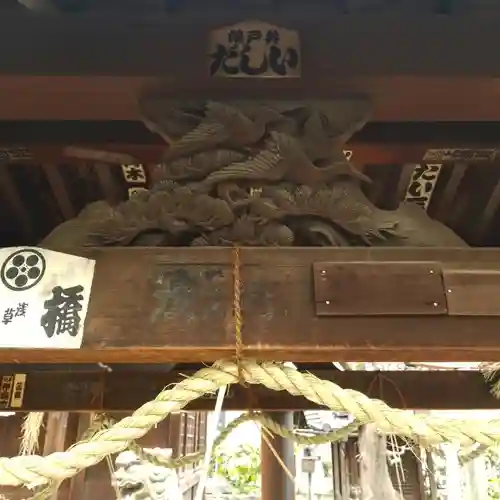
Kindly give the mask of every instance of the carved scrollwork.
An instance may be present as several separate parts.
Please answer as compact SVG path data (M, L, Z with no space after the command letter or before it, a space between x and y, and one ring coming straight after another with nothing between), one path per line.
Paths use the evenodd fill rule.
M365 99L348 99L331 101L271 102L234 101L230 102L200 101L179 102L145 97L139 102L146 125L167 141L162 162L153 169L154 188L114 207L102 202L91 205L75 219L60 226L43 241L44 246L99 245L198 245L306 246L310 245L331 246L409 245L422 246L465 246L464 242L447 227L431 219L418 207L403 205L392 211L378 209L363 193L361 184L370 180L347 160L343 152L344 142L368 121L370 106Z

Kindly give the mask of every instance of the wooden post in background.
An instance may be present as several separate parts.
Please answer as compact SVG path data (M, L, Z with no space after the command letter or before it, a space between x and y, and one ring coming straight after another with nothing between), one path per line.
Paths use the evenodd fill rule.
M269 447L266 441L262 438L261 443L261 500L295 500L295 485L275 456L273 452ZM278 436L267 438L277 454L280 458L287 469L295 476L295 455L292 441ZM272 416L278 423L287 428L291 429L293 425L293 412L273 412Z

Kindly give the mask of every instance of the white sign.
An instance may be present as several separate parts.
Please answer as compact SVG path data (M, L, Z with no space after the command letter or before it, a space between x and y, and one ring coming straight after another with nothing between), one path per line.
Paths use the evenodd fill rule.
M146 183L147 179L146 172L142 164L121 164L122 173L124 178L127 183Z
M82 347L83 329L88 307L95 265L93 260L44 249L29 247L0 248L0 348L58 348L69 349Z
M437 183L442 166L441 164L420 164L415 166L410 182L408 186L405 201L417 203L419 205L425 210L427 210L430 203L433 192Z

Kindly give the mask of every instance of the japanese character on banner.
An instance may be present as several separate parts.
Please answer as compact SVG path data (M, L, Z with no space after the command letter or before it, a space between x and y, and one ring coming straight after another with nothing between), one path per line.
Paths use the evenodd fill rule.
M416 203L425 209L427 209L441 170L441 164L423 164L415 166L406 194L405 201Z
M57 286L52 289L52 297L44 302L44 307L46 311L41 318L41 325L49 339L55 335L69 335L74 338L78 333L81 323L81 316L84 288L80 285L67 288Z
M18 302L15 308L7 307L3 312L2 323L5 325L9 324L17 318L20 317L22 318L26 316L27 309L29 304L25 302Z
M20 247L0 249L0 332L0 348L80 348L83 340L83 330L87 312L95 266L94 260L39 248Z
M142 164L122 164L121 167L124 179L128 183L146 183L147 179L146 172Z
M0 377L0 408L5 409L9 407L13 387L14 377L9 375L5 375Z

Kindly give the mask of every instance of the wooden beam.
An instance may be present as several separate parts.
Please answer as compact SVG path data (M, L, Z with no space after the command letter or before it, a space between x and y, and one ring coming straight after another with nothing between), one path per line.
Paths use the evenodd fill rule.
M399 165L411 163L421 163L428 151L435 149L443 150L452 149L461 155L484 149L480 144L449 142L424 142L407 144L403 143L365 143L355 139L345 146L346 150L352 151L352 162L360 167L365 164L384 165ZM106 144L87 143L57 144L29 144L25 141L19 141L25 144L31 155L30 159L13 159L10 164L32 164L36 163L69 164L74 163L76 159L65 153L67 146L76 146L80 149L128 154L139 163L152 164L160 162L166 146L162 144L151 144L147 145L141 144L110 143ZM498 166L498 160L488 161L478 159L470 164L476 164ZM494 145L488 145L488 149L500 149L500 141ZM8 145L0 145L0 151L9 149Z
M86 149L94 151L102 151L127 154L133 157L139 163L152 164L159 163L165 151L165 144L131 144L111 143L107 144L85 143L63 144L29 144L27 147L33 158L29 159L12 160L12 164L28 163L33 165L34 161L38 163L70 164L75 162L75 158L64 153L67 146L77 146L82 149ZM435 143L405 144L376 144L352 142L345 147L353 152L352 161L356 164L379 164L383 165L413 162L421 162L428 150L439 145ZM0 151L9 147L0 145ZM460 148L467 148L467 145L461 144ZM451 143L447 143L444 147L449 148ZM28 144L21 140L22 144ZM500 149L500 139L498 145Z
M242 297L245 355L252 358L305 361L460 361L495 360L500 353L498 305L496 299L500 254L498 249L440 248L308 248L241 248ZM154 363L211 361L234 355L234 328L232 318L232 272L233 250L225 248L151 248L107 248L77 249L73 253L95 258L96 265L82 348L73 350L53 349L0 349L0 363ZM318 270L322 262L335 272L333 263L344 263L340 268L343 291L355 297L357 279L369 284L361 301L356 307L341 300L319 309L312 292L316 283L312 265ZM368 281L360 275L354 280L348 278L348 268L372 272L377 268L378 286L385 287L374 294L380 311L389 309L395 312L378 312L373 304L363 309L370 301L367 290L375 290L374 280ZM404 263L411 263L412 271L409 275L391 274L391 269L404 274ZM397 300L389 300L389 292L401 297L401 310ZM330 293L335 280L320 292ZM453 285L443 285L443 280L453 280ZM156 288L161 273L162 289ZM414 283L403 289L401 283ZM372 264L360 268L359 262Z
M165 146L163 139L158 135L148 130L139 119L119 121L109 120L88 120L81 118L76 121L70 120L51 120L45 119L38 121L14 120L0 120L0 136L2 144L55 145L80 143L87 144L150 145ZM498 149L500 142L500 122L465 122L461 121L449 122L397 122L372 120L353 136L349 143L355 145L363 144L378 145L413 145L423 144L430 148L439 148L462 147L471 148L478 147ZM446 160L434 157L427 157L425 162L448 161L465 161L465 158L453 158ZM14 160L27 154L19 147L13 156ZM33 78L31 85L36 85L36 77ZM468 157L467 161L475 161L474 157ZM221 96L223 100L229 96Z
M341 16L331 3L314 9L298 4L283 9L231 6L215 8L186 9L173 15L143 15L139 24L135 14L83 14L76 16L47 16L42 20L30 15L11 13L1 14L4 28L0 34L0 43L6 47L15 38L16 46L0 55L0 73L4 75L96 75L108 81L107 89L97 98L90 87L76 98L78 91L70 87L56 76L41 77L47 82L44 90L32 83L31 98L17 99L1 92L0 108L5 115L16 116L48 113L53 103L59 100L58 112L74 118L91 115L118 119L137 114L132 96L138 85L146 82L145 77L166 77L171 93L207 94L215 91L242 95L266 93L268 98L279 97L289 99L299 95L332 96L340 92L369 94L374 98L376 118L386 120L498 120L500 115L495 78L500 77L500 62L491 59L489 52L500 40L495 16L420 16L363 15ZM237 82L208 77L206 56L208 35L211 29L247 19L256 18L297 30L300 36L303 64L302 79L269 82L247 79ZM32 96L49 98L36 110ZM123 78L134 76L127 86ZM132 42L129 34L132 28L135 35ZM183 56L179 57L179 47L183 47Z
M22 408L12 409L17 411L114 412L133 410L156 396L165 386L175 383L192 374L195 370L176 368L175 372L166 373L159 368L150 367L146 370L131 367L110 371L68 372L56 370L44 371L31 371L27 365L16 368L16 372L27 372L27 378ZM498 400L491 395L482 375L474 371L391 371L385 372L339 371L329 368L308 370L320 378L332 381L344 388L359 391L372 397L382 399L393 407L409 409L434 409L449 410L472 409L498 409ZM285 392L275 392L259 386L252 386L251 393L241 386L233 385L224 404L225 410L246 410L250 397L253 409L276 411L317 409L321 407L303 398L292 396ZM187 407L189 411L212 411L215 403L214 397L206 396L195 401ZM2 374L13 374L2 368Z
M204 87L195 88L190 91L193 96L207 95L219 99L231 96L238 98L252 97L262 99L303 99L304 94L326 99L345 95L364 94L373 98L373 118L378 121L407 122L500 121L500 103L496 102L497 82L496 78L432 77L417 77L413 76L387 77L369 77L338 78L334 80L317 79L319 83L291 82L237 82L223 82L218 84L219 90L213 83ZM151 79L125 76L108 77L102 76L0 76L0 120L138 120L137 95L143 87L151 83ZM167 92L175 98L191 87L193 83L171 79ZM408 162L417 162L409 158Z
M464 162L487 165L498 164L500 145L500 123L446 123L416 123L370 122L347 143L346 149L353 152L352 159L357 165L370 164L399 165L404 164ZM148 131L142 123L137 121L77 121L0 121L0 152L4 154L10 163L38 163L67 164L79 158L72 158L66 148L73 146L92 150L125 153L138 162L154 164L160 162L166 146L160 137ZM15 152L20 150L24 151L21 156ZM96 162L94 157L87 160Z

